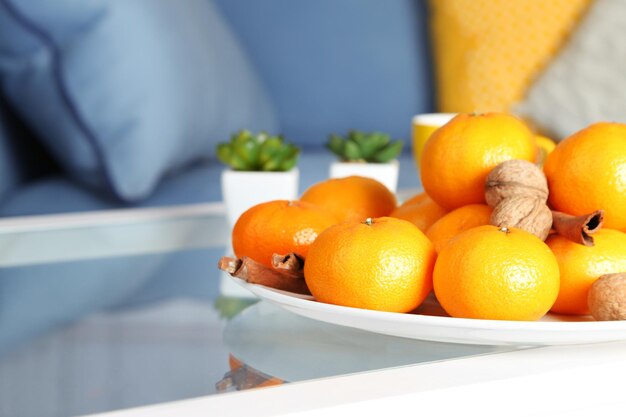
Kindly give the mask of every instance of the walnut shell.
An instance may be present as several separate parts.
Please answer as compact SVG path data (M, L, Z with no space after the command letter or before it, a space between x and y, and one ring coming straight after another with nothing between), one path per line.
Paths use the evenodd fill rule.
M626 273L619 273L604 275L594 282L589 291L588 296L588 305L594 319L601 321L616 320L626 320Z
M487 204L494 209L499 203L503 199L514 196L519 196L534 197L540 199L545 203L548 197L548 186L546 178L542 170L537 166L529 161L521 160L510 160L502 163L495 167L488 175L485 184L485 196Z
M550 210L543 200L535 197L519 196L513 196L501 200L492 213L490 220L490 224L500 227L513 227L524 230L533 234L543 240L547 238L552 225L552 214Z

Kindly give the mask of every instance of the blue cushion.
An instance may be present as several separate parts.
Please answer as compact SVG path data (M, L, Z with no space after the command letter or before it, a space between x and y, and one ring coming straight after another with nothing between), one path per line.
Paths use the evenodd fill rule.
M21 187L29 181L38 179L58 171L58 167L38 142L9 108L0 95L0 203L6 200L14 193L19 193Z
M289 138L304 143L318 145L325 141L330 132L344 133L350 128L387 131L397 138L409 138L411 118L414 114L433 110L433 93L430 58L428 51L427 16L425 1L405 0L318 0L314 1L280 0L251 1L247 0L216 0L218 4L241 39L273 96L283 133Z
M93 186L104 187L122 200L133 201L147 197L164 175L193 161L211 156L216 141L225 140L231 132L242 127L259 130L277 131L272 105L235 38L210 0L188 0L181 2L166 0L83 1L79 0L0 0L0 77L3 89L11 104L46 143L51 151L76 180Z
M20 168L17 163L14 147L14 143L10 136L9 128L7 124L6 115L3 107L0 104L0 201L10 193L16 185L20 182L22 174Z

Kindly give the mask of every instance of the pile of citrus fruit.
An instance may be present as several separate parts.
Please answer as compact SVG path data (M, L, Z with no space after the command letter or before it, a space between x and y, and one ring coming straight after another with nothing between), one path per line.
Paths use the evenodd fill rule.
M597 123L570 136L556 146L544 137L537 137L519 118L503 113L457 115L436 131L425 144L419 164L424 192L397 205L396 197L385 187L373 179L354 177L327 180L313 185L296 201L272 201L253 207L242 215L233 230L233 248L238 257L246 256L266 265L270 264L272 253L296 253L304 259L304 279L313 296L321 302L359 308L406 313L414 311L432 291L444 310L452 317L503 320L537 320L551 310L556 313L582 315L589 314L587 295L593 283L602 275L626 272L626 125L617 123ZM594 236L595 246L585 246L552 232L545 241L526 231L505 225L491 226L493 210L485 201L485 179L495 167L508 160L543 161L549 190L548 204L550 209L573 215L582 215L598 210L604 210L604 227Z

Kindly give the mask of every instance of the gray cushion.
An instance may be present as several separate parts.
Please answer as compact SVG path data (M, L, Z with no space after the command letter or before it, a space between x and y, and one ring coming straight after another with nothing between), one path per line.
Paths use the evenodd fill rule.
M525 100L516 107L515 111L522 116L528 118L547 134L559 140L595 122L602 121L626 122L626 0L596 0L565 47L531 88Z

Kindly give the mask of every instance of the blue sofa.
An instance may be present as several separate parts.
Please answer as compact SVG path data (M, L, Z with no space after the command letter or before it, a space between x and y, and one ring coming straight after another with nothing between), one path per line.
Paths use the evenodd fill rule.
M425 3L411 0L314 0L265 0L258 2L239 0L125 0L121 2L60 0L0 0L0 216L20 216L132 207L163 206L221 200L220 173L224 168L214 159L213 147L240 127L281 133L304 148L300 159L301 189L326 178L332 157L322 146L330 132L342 133L351 128L388 131L394 137L409 140L411 115L433 110L431 74L428 53ZM173 297L190 297L212 300L219 296L218 282L206 276L224 250L195 250L166 254L0 268L0 355L37 335L99 310L125 308ZM418 176L408 148L401 158L400 187L419 187Z
M351 128L386 131L409 142L411 115L434 110L428 42L425 2L416 0L365 0L319 1L267 0L258 3L241 0L188 0L176 3L166 0L130 0L123 2L79 2L65 0L52 6L41 0L0 0L0 217L132 207L160 206L221 200L219 175L223 167L214 159L213 146L241 127L280 133L303 148L300 166L302 189L326 177L331 157L322 147L329 132L343 133ZM400 187L418 187L419 183L408 147L401 159Z

